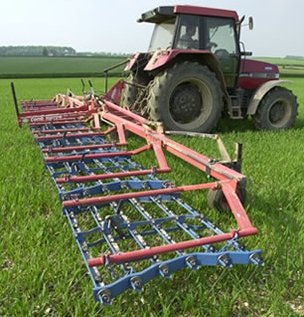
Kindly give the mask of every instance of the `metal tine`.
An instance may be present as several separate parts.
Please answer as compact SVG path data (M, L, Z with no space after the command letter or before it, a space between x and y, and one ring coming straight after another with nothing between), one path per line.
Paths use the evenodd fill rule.
M81 231L79 227L76 219L73 212L68 212L67 210L64 212L68 220L74 235L76 237L80 234L81 234ZM101 275L96 267L92 268L91 269L88 265L87 267L91 273L91 278L95 286L104 286L105 284L102 279ZM82 243L76 238L76 242L78 246L80 251L85 259L91 258L90 257L90 253L86 243Z
M149 198L168 216L171 216L175 218L176 220L177 226L179 227L191 237L191 238L196 239L200 237L201 236L197 233L191 228L186 224L183 223L178 220L179 216L178 216L170 209L154 197ZM205 245L204 247L207 249L207 248ZM185 216L187 216L186 215L182 215ZM190 214L186 214L188 215Z
M149 246L145 240L144 240L143 236L138 233L137 230L133 229L130 229L128 226L128 231L134 239L137 244L142 248L149 248ZM117 213L118 213L124 218L127 223L131 223L130 222L127 216L118 210L117 209ZM102 166L105 173L109 172L108 167L105 166L105 165L98 161L98 165ZM119 167L119 163L118 165L116 161L111 160L114 166ZM151 258L150 261L153 262L157 262L158 260L154 258ZM119 180L119 178L113 178L113 180Z
M153 224L153 218L148 212L142 205L141 203L136 200L137 199L131 198L133 199L129 199L129 200L137 211L147 220L149 220L151 221L151 225L156 232L161 236L166 243L170 244L175 243L175 242L166 231L165 229L160 229L157 225ZM185 253L178 251L174 251L179 255L181 255Z
M182 199L178 197L173 197L174 202L175 201L181 206L185 208L192 214L195 216L197 216L201 223L216 234L223 234L223 231L221 230L213 224L205 217L200 213L199 213L185 202ZM237 242L233 239L231 240L226 242L227 248L228 246L232 246L236 249L242 251L244 251L244 248Z
M119 253L120 249L118 245L114 240L113 236L110 234L105 233L101 228L102 234L103 236L110 248L113 253ZM131 234L135 239L134 239L137 244L141 247L148 247L148 245L144 240L142 236L136 231L134 230L128 229ZM136 272L132 266L128 265L128 269L127 270L125 264L120 264L121 268L123 269L125 273L127 273L131 270L132 272ZM111 203L110 206L111 206L114 211L115 209L116 203ZM105 187L103 187L105 193L110 193L110 191ZM96 223L97 223L98 226L100 221L99 219L94 217ZM94 212L98 213L97 207L93 207L94 211ZM114 272L110 270L110 272L114 279L113 273ZM102 187L103 183L99 181L99 182ZM104 170L106 170L106 167L104 167Z
M150 224L155 231L159 234L166 243L170 244L175 243L168 233L165 229L161 229L156 225L153 222L153 218L144 208L140 202L139 202L135 199L129 199L129 201L134 207L146 220L150 221ZM190 257L186 259L187 265L192 269L196 269L198 268L197 261L194 257ZM162 267L160 265L159 271L161 276L165 278L169 278L170 274L169 270L166 266ZM181 224L182 228L193 238L199 238L199 237L196 232L192 231L186 230L185 225ZM176 254L180 256L185 254L185 252L177 251L175 251ZM170 213L170 212L166 215L173 216L171 215L177 216L172 212ZM155 198L151 197L150 200L155 202ZM131 177L131 179L139 179L136 177ZM204 247L208 249L208 246ZM161 209L164 211L162 207Z
M168 243L175 243L174 241L167 232L163 229L161 229L153 223L153 218L148 212L142 205L142 204L135 199L129 199L128 201L132 204L135 209L147 220L151 221L151 225L156 232ZM179 255L184 254L183 252L177 251L175 252ZM130 178L135 180L135 179L139 180L140 179L136 177L132 177ZM105 172L107 172L106 168L105 167Z
M199 213L194 209L184 202L180 198L172 197L174 201L175 201L182 207L188 211L193 215L197 217L199 217L201 223L207 228L211 230L217 234L222 234L223 232L218 228L207 220L205 219L207 218L202 219L202 214ZM234 240L230 240L232 241L227 241L226 245L224 246L223 251L229 247L230 245L235 247L236 249L241 250L245 250ZM202 246L207 250L213 249L213 246L207 245ZM199 238L199 237L196 232L193 231L193 235L192 238ZM150 199L155 201L156 199L152 197ZM132 177L132 179L136 178L137 177ZM172 215L174 215L174 214L171 210ZM166 208L168 208L166 206L162 205Z

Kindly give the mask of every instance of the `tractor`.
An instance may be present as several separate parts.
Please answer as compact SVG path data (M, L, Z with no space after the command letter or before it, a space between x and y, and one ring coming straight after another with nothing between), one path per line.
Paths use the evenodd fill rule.
M215 129L221 117L227 116L233 119L244 119L252 116L257 129L268 130L273 130L290 128L294 124L297 114L297 98L291 91L281 86L284 81L279 80L279 71L276 65L254 60L247 58L251 53L245 51L244 45L240 40L241 27L245 17L239 18L235 11L185 5L161 6L142 14L138 22L146 22L155 24L148 52L134 54L129 60L125 69L130 74L125 82L122 100L123 105L150 118L152 121L161 122L166 130L201 132L209 132ZM248 25L251 30L254 22L250 16Z

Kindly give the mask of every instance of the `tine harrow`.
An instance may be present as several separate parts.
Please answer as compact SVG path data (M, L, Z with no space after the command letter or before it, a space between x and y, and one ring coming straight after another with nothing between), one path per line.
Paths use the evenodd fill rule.
M183 268L197 269L201 266L219 266L228 267L237 264L261 264L260 250L248 250L238 241L244 237L254 235L258 231L252 225L237 194L238 185L245 186L246 178L240 173L178 143L149 127L145 119L111 102L109 96L99 99L93 95L83 98L59 95L55 100L22 102L22 111L19 112L13 83L12 87L19 126L27 121L34 138L43 154L45 164L55 183L62 201L63 212L69 223L77 244L93 283L94 299L105 304L110 304L113 298L129 289L141 291L145 283L158 276L166 278L175 272ZM236 228L225 232L207 218L208 208L204 213L186 202L185 192L192 192L193 196L202 190L221 191L237 224ZM170 153L196 168L210 178L212 182L188 185L176 185L160 176L171 171L165 156L165 151ZM135 156L147 151L153 152L156 158L154 166L144 167ZM129 150L126 131L142 139L145 144Z

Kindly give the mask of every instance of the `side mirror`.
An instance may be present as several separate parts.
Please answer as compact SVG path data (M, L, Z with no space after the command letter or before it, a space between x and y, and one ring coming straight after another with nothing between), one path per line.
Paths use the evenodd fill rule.
M254 25L253 21L253 17L251 15L249 18L249 23L248 23L250 31L251 30L252 30Z

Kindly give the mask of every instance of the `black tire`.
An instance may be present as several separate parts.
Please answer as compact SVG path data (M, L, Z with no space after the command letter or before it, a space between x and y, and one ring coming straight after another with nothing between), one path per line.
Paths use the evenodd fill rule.
M216 127L221 116L223 108L223 95L220 83L213 72L207 67L195 62L187 62L177 63L155 76L150 88L148 96L148 105L151 119L155 121L162 121L166 130L183 130L195 132L208 132Z
M293 126L295 122L297 114L297 110L298 106L296 96L289 90L283 87L278 86L270 90L263 98L258 107L256 114L254 115L255 127L261 130L268 130L287 129Z
M124 88L123 95L122 93L121 105L124 107L131 107L134 103L137 97L138 92L138 88L135 86L131 84L134 83L138 83L138 77L131 73L127 78L126 81Z
M219 211L230 211L230 209L222 190L218 189L219 190L211 190L211 188L208 192L207 198L208 206L213 209L215 209ZM236 191L237 194L242 204L246 203L246 197L247 195L246 188L239 186Z

